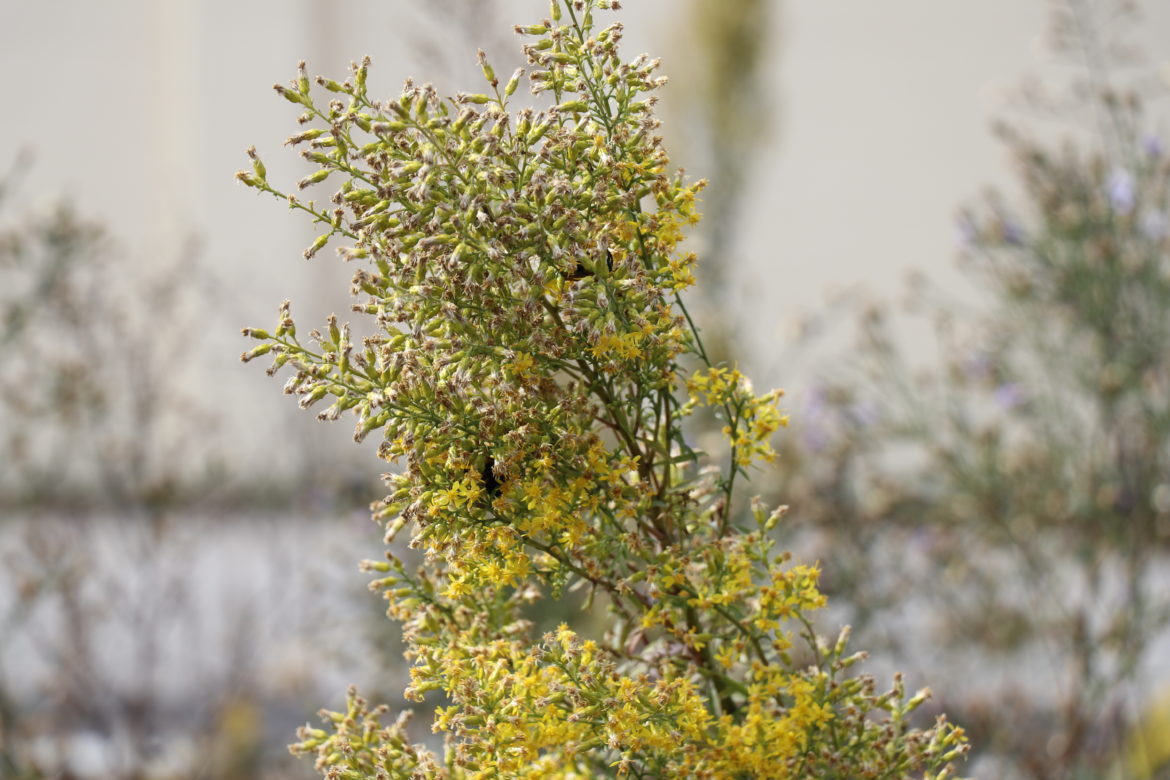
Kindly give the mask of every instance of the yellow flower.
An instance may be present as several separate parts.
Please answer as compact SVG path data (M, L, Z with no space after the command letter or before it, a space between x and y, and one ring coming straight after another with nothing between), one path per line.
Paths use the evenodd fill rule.
M534 359L530 354L522 352L517 352L510 365L511 369L517 376L524 377L530 373L534 365Z

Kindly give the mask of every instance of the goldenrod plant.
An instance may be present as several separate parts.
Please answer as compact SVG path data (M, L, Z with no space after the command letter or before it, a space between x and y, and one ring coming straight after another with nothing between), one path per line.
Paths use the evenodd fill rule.
M343 82L317 78L329 99L316 98L305 69L278 93L301 110L301 129L287 141L320 167L298 183L301 190L330 181L338 188L320 202L276 190L256 152L241 182L281 199L322 226L306 257L337 241L342 258L360 263L353 277L354 309L371 333L361 338L335 318L306 338L283 303L274 329L244 331L261 342L242 358L273 357L271 371L292 370L284 389L328 421L352 413L356 440L380 435L379 456L402 467L386 477L391 493L374 507L388 544L407 529L423 563L416 569L394 554L363 564L403 628L412 680L404 695L415 703L441 692L431 728L446 739L440 755L410 741L403 717L391 724L353 692L346 711L326 714L326 729L304 728L293 751L316 756L316 768L329 778L476 777L944 778L967 749L963 732L941 716L925 729L910 722L928 690L906 697L900 676L886 692L852 669L866 655L847 650L848 629L829 642L815 634L811 620L824 603L816 566L795 564L770 533L784 514L741 495L753 466L774 456L770 440L786 422L778 391L758 394L736 368L711 363L680 294L694 282L695 256L680 247L702 185L672 174L653 112L662 78L655 59L620 59L621 24L595 26L595 14L619 9L616 0L552 0L547 20L518 28L529 67L500 80L481 53L486 90L443 99L430 87L408 81L400 97L378 102L367 91L368 58ZM585 590L587 608L607 610L607 630L592 638L566 625L539 637L530 618L535 603ZM722 418L727 450L709 455L691 448L683 424L700 407ZM541 107L514 108L511 101L525 82Z

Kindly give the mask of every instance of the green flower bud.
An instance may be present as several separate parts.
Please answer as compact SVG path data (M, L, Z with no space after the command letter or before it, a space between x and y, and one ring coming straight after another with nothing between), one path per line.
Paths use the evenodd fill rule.
M397 121L391 122L379 122L371 125L371 131L378 135L397 133L405 130L407 126L404 122Z
M305 177L298 182L298 189L304 189L311 185L319 183L325 180L333 171L328 168L323 168Z
M376 192L369 189L353 189L343 195L343 201L350 203L369 203L376 202Z
M310 259L321 249L327 244L331 234L323 234L316 239L313 243L304 253L305 259Z
M521 78L524 72L524 68L517 68L514 73L505 86L505 95L510 97L514 94L518 87Z
M365 94L366 90L367 77L370 61L369 57L364 57L361 64L354 74L355 87L358 94Z
M790 508L786 505L782 505L771 513L764 525L764 531L771 531L787 513Z
M406 521L406 517L398 516L387 524L386 530L383 539L384 543L388 545L392 543L399 532L405 527ZM386 510L385 517L396 514L399 510L396 505L390 505ZM382 513L375 513L375 519L383 519L377 516Z
M310 91L310 82L306 70L306 63L302 61L298 63L298 77L296 82L298 91L303 95L307 95Z
M528 145L535 145L547 132L552 124L551 120L545 120L532 128L526 140Z
M271 366L267 370L267 374L271 376L277 373L290 359L290 355L285 351L281 351L276 356Z
M478 51L478 58L484 78L489 83L494 87L498 84L493 68L487 61L485 52L482 49Z
M304 97L293 90L291 90L284 86L279 84L274 84L273 88L279 94L291 103L304 105L305 101Z
M271 351L273 347L273 343L266 343L258 346L249 351L245 352L241 354L241 361L246 363L256 358L264 355Z
M316 139L322 135L325 131L319 128L313 128L290 136L285 142L286 145L296 145L305 141L310 141Z
M922 688L913 697L906 702L904 709L904 713L912 712L932 697L932 691L928 688Z

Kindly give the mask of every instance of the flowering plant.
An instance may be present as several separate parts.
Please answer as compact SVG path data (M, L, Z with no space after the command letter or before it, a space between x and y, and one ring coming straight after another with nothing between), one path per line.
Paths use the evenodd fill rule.
M441 99L432 88L409 82L398 99L378 103L367 95L367 59L343 82L316 80L336 98L316 103L305 71L277 92L304 110L301 131L288 140L321 167L299 183L302 189L334 177L342 182L327 206L281 193L270 184L258 155L238 179L309 214L324 230L305 254L310 257L336 237L346 260L362 260L351 289L374 332L360 339L335 320L303 341L285 302L274 330L245 329L262 343L242 357L275 356L271 371L294 370L284 389L307 407L325 401L322 420L353 412L358 440L379 431L381 457L404 467L386 477L391 493L374 507L389 544L407 526L426 559L416 572L395 555L365 563L403 628L412 678L407 699L442 691L432 730L446 734L446 757L409 744L403 720L389 727L354 694L345 713L328 714L330 730L304 729L294 752L317 754L317 767L329 777L583 777L587 776L788 777L945 777L966 748L962 732L941 718L929 729L912 728L908 717L929 695L904 696L901 681L879 695L871 678L847 676L864 654L846 652L847 629L832 643L815 636L810 615L824 605L815 567L792 564L769 534L784 513L753 501L747 514L737 488L756 462L773 457L769 438L785 421L775 392L758 395L738 370L711 364L679 293L693 283L694 255L679 249L702 186L670 173L653 117L658 61L619 59L620 23L597 29L594 12L619 8L614 0L552 0L549 20L519 28L529 66L502 83L480 53L487 92ZM531 619L532 604L580 587L610 616L604 636L588 638L566 626L537 638ZM722 419L728 452L718 461L690 447L682 422L702 406ZM526 76L533 94L551 96L549 107L512 110L509 102Z

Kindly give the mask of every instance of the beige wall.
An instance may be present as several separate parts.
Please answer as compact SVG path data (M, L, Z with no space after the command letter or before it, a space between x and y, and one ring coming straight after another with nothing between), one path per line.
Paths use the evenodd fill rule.
M7 81L0 144L6 159L20 146L36 153L35 179L23 188L33 199L66 194L85 212L103 220L140 263L175 251L185 234L198 234L222 282L224 314L208 321L200 355L203 371L240 429L256 424L255 436L241 437L240 457L267 452L276 437L323 435L305 419L270 412L277 385L237 363L239 324L269 324L277 302L291 296L305 318L344 306L343 298L318 295L323 286L343 292L349 274L324 257L309 269L299 255L311 234L304 222L232 182L249 143L259 146L274 180L293 181L303 168L279 144L293 128L294 109L270 93L269 84L291 78L296 60L309 58L313 72L341 73L347 60L368 52L375 57L374 81L390 94L408 72L425 73L427 66L409 65L408 38L436 40L439 53L473 55L462 40L443 41L439 26L421 24L416 0L235 0L4 1L0 3L0 69ZM758 312L755 348L774 351L777 335L794 313L819 307L823 290L863 282L889 292L907 267L948 268L954 253L953 213L962 200L1007 177L1005 159L987 131L998 89L1038 66L1036 42L1047 4L1038 0L788 0L775 20L779 39L771 88L781 107L777 139L758 163L751 205L742 216L740 253L749 260L741 274L741 302ZM670 10L682 7L676 0L627 0L628 52L660 51L668 74L672 55ZM1154 56L1170 61L1170 3L1153 1L1141 37ZM546 13L544 0L509 0L501 16L508 24ZM792 380L772 359L760 359L761 381ZM341 448L350 436L345 425L328 435Z

